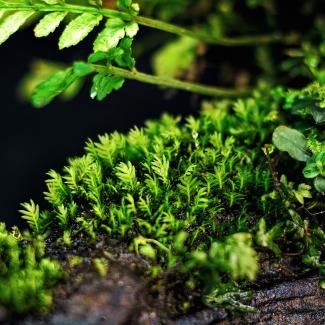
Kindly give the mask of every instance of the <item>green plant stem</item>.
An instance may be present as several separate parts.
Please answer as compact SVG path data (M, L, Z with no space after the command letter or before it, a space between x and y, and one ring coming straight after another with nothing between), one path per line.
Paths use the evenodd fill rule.
M161 21L141 16L137 16L132 19L141 25L157 29L174 34L181 36L186 36L192 38L197 39L206 43L211 44L230 47L239 46L248 46L265 44L277 42L291 44L296 43L299 37L294 33L287 35L276 34L264 35L256 35L230 38L226 37L218 38L212 37L207 34L194 31Z
M245 97L251 94L251 90L247 89L229 89L220 87L215 87L203 85L182 81L176 79L168 78L160 76L155 76L136 71L136 70L131 71L124 69L112 66L93 65L94 70L97 72L110 74L128 79L134 80L163 87L177 89L199 94L204 95L215 97Z
M96 14L111 18L120 18L127 21L134 21L141 25L160 30L181 36L187 36L211 44L226 46L249 46L279 42L288 44L292 44L297 42L299 38L296 34L283 35L276 33L277 34L247 36L232 38L222 37L224 38L215 38L207 34L191 30L158 20L140 16L135 16L128 13L110 9L103 9L90 6L85 6L68 4L56 5L49 5L40 3L30 4L26 2L19 3L11 2L5 2L0 0L0 9L19 10L42 12L64 11L78 14L85 13Z

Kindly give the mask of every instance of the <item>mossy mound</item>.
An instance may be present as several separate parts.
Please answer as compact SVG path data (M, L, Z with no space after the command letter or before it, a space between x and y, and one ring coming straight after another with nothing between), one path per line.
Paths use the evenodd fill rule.
M209 306L222 305L234 310L249 311L253 309L240 303L240 299L247 298L245 290L252 288L251 281L255 279L259 269L257 250L267 250L277 258L284 254L298 254L303 257L300 262L302 272L310 267L322 269L323 265L320 261L324 240L324 232L299 211L299 201L311 197L311 187L288 182L285 177L278 179L276 168L268 149L263 151L265 142L269 142L274 125L279 123L278 102L271 97L258 94L254 97L244 100L206 103L199 117L188 117L183 121L178 117L164 115L160 120L147 122L144 128L134 128L126 136L117 132L99 137L99 142L88 141L85 156L70 160L62 175L50 170L45 197L50 204L50 209L40 211L38 205L33 202L23 204L22 217L27 220L34 234L47 238L47 245L59 247L70 256L60 257L61 262L69 257L78 262L78 250L69 251L78 241L90 246L103 241L124 243L130 251L147 261L146 274L152 279L151 284L153 289L162 287L175 297L177 314L183 314L203 303ZM107 272L107 264L104 256L92 261L101 276ZM277 185L282 187L281 193L276 190Z
M52 289L63 276L59 263L44 257L45 253L44 241L40 238L34 238L27 233L25 233L23 238L16 227L11 234L6 229L5 224L0 223L0 304L15 313L35 312L40 313L46 313L51 305L52 301Z

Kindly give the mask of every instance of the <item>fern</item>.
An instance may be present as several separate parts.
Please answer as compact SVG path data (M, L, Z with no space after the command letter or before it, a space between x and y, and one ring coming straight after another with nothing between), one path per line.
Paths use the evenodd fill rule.
M199 85L170 78L179 75L178 71L190 64L195 59L195 50L199 40L209 43L228 46L247 45L253 45L256 41L254 37L240 37L236 39L219 39L203 31L198 32L163 22L158 20L150 19L138 15L139 6L131 1L123 2L117 0L117 10L106 9L102 7L102 2L93 0L81 5L64 1L43 1L30 3L20 0L14 2L4 0L0 1L0 13L5 17L0 20L0 45L4 42L29 20L33 17L35 21L41 17L34 29L35 37L47 37L68 20L59 39L58 44L60 50L79 44L104 20L105 26L96 36L93 45L93 52L88 59L88 63L83 62L84 66L89 65L81 74L74 63L65 70L58 72L43 82L36 88L31 102L37 107L42 107L48 104L57 96L61 94L72 84L81 80L89 74L95 74L91 91L91 97L101 100L113 91L121 88L125 78L132 79L160 86L175 88L211 96L231 97L248 95L249 90L233 89L228 89ZM166 47L156 58L156 66L158 74L163 73L164 79L138 72L134 69L135 61L132 56L132 41L139 29L139 24L181 36L180 40ZM291 38L269 35L262 38L264 42L281 41L291 43ZM168 66L171 71L162 71L160 61L169 60ZM261 39L256 35L257 40Z

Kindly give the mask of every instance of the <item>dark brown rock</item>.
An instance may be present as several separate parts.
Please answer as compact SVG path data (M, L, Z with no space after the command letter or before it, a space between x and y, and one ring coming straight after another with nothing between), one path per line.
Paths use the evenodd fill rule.
M212 324L225 325L248 324L271 324L269 325L292 324L300 325L307 324L325 324L325 290L319 289L319 279L316 277L312 277L279 284L267 289L259 290L254 293L253 298L249 305L256 306L257 312L235 317L229 315L222 309L206 310L195 315L181 319L175 322L175 325L205 325Z

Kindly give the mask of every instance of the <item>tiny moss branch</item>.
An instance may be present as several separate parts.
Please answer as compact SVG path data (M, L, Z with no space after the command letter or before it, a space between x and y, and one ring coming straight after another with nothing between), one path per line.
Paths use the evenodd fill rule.
M294 33L286 35L279 34L243 36L231 38L226 37L220 38L216 38L212 37L207 34L191 30L158 20L140 16L134 16L128 13L110 9L102 9L90 6L85 6L68 4L56 5L49 5L40 3L30 4L26 2L6 2L0 0L0 9L46 12L62 11L72 13L83 13L98 14L110 18L120 18L129 21L134 21L141 25L181 36L187 36L211 44L233 47L240 46L251 46L278 42L286 44L293 44L297 43L299 39L298 35Z
M134 80L163 87L177 89L194 93L215 97L245 97L251 94L251 90L247 89L231 89L219 87L215 87L197 84L179 80L175 79L158 76L155 76L136 71L136 70L131 71L124 69L112 66L93 65L95 71L103 73L107 73L122 77L128 79Z

